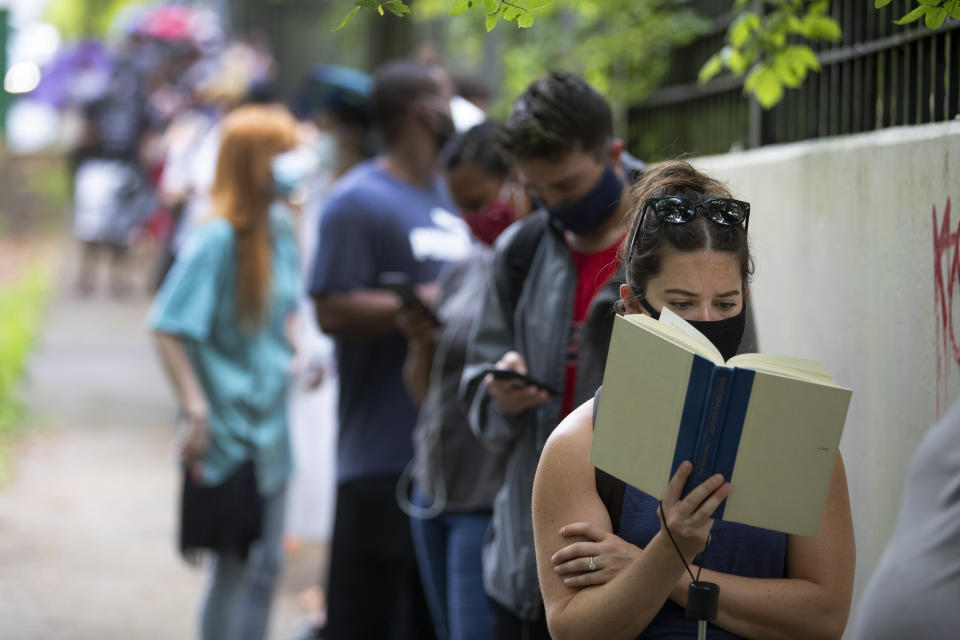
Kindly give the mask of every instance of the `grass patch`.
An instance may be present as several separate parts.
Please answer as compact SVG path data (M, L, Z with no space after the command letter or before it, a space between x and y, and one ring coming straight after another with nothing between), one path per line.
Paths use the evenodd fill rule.
M18 396L18 384L31 348L35 340L42 310L51 288L52 272L44 262L27 269L20 278L10 283L0 285L0 485L4 484L10 470L10 458L13 436L23 415L23 406Z

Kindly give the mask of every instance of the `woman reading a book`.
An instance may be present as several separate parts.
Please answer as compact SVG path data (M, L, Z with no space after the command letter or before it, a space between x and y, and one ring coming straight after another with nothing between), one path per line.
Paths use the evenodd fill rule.
M720 475L712 476L681 498L681 491L693 467L688 460L679 466L661 501L627 485L613 505L589 459L596 399L579 407L558 426L542 451L533 492L533 516L539 576L552 638L694 638L698 622L684 618L690 580L685 564L702 580L720 585L719 611L709 638L840 638L846 625L852 593L855 554L849 500L842 460L837 456L817 537L795 536L713 519L714 511L735 488ZM622 252L628 282L620 287L624 311L658 317L665 306L700 330L727 359L735 354L743 333L751 260L747 238L749 204L732 199L726 187L683 162L666 162L652 167L634 189L636 213ZM636 414L636 428L644 429L644 414ZM637 362L637 367L657 367L657 362Z

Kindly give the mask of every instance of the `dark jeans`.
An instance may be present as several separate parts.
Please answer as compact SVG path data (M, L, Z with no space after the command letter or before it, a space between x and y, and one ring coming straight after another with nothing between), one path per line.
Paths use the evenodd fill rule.
M540 617L537 621L532 622L521 619L510 610L504 607L491 598L489 599L494 618L494 636L496 640L550 640L545 614L542 607Z
M328 620L324 635L325 640L418 640L435 638L420 582L411 538L409 520L396 504L395 495L396 476L380 476L339 484L337 491L337 501L331 552L328 593Z

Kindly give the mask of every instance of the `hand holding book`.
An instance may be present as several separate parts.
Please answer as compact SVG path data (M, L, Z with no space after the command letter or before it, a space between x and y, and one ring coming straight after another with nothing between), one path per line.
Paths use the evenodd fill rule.
M712 475L683 496L683 489L694 469L691 461L682 461L667 486L663 496L661 509L658 514L661 520L661 527L666 524L679 551L688 563L692 563L695 556L704 550L714 522L713 514L730 493L732 486L720 473Z

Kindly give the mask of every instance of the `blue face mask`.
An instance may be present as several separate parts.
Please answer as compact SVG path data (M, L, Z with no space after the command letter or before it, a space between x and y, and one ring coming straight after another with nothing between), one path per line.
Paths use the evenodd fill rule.
M289 151L275 156L271 162L271 168L274 184L274 194L282 198L289 198L297 187L301 185L316 169L318 164L317 155L310 149L303 147L299 147Z
M550 216L564 228L579 236L586 235L602 226L615 212L621 200L624 184L608 164L597 183L585 194L579 199L553 207L546 207Z

